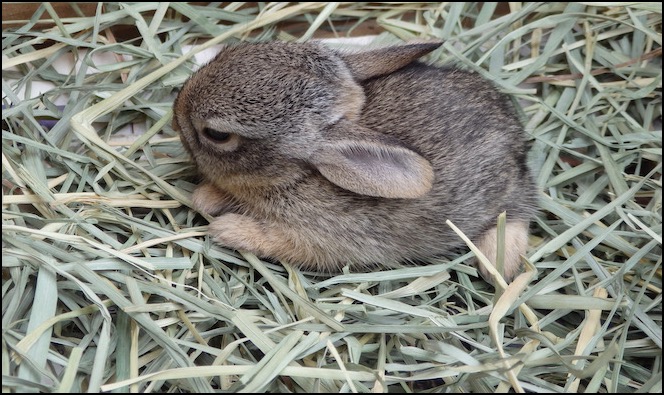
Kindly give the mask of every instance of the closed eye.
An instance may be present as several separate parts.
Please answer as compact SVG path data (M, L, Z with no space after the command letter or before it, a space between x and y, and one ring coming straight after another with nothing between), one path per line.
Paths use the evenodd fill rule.
M233 134L216 130L208 127L204 127L203 132L204 136L209 139L216 143L224 143L229 141L233 135Z

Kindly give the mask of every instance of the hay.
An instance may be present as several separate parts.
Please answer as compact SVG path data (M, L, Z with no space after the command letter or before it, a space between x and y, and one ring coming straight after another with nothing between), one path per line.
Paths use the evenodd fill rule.
M2 351L3 391L55 391L208 392L212 391L275 392L503 392L659 392L662 385L662 262L661 5L653 3L510 3L507 11L492 3L230 3L205 7L186 3L100 3L94 16L61 17L49 3L42 3L31 20L3 23L3 155ZM240 40L299 40L356 35L369 25L381 43L427 37L444 38L445 46L434 54L437 61L458 63L491 79L518 102L532 142L531 160L542 195L541 214L533 225L526 272L508 287L487 285L467 263L473 252L422 266L370 273L345 272L331 277L266 262L213 244L205 233L207 222L189 208L195 172L170 124L172 99L203 49ZM78 64L73 70L62 66L62 58ZM51 25L36 24L42 13ZM132 35L117 35L131 25Z

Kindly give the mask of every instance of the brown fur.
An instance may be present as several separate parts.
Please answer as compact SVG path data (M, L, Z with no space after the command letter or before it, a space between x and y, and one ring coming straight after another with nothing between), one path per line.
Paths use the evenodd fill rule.
M505 273L510 278L520 271L520 255L526 254L528 223L536 211L535 189L526 165L525 135L508 99L480 76L451 67L435 67L416 62L417 58L439 47L440 43L415 43L358 53L341 53L313 43L267 43L240 45L227 48L186 82L174 104L174 126L180 130L182 141L206 181L193 194L194 207L216 217L209 230L219 244L290 262L310 269L332 271L345 266L394 265L436 257L464 244L445 223L448 218L477 243L490 260L495 261L495 224L498 214L507 210Z

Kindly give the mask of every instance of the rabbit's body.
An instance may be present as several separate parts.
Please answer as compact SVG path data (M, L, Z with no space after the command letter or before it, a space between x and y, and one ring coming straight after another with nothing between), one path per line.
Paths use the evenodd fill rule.
M456 69L429 66L412 61L438 45L412 43L390 58L390 49L373 51L380 59L351 54L339 54L313 44L271 44L244 46L224 52L190 79L175 102L175 121L182 131L183 141L206 180L194 194L194 207L218 217L210 225L210 232L223 245L282 260L314 270L335 271L346 265L394 265L437 257L465 244L445 222L449 219L477 244L490 259L495 260L495 225L498 214L507 210L506 255L506 276L513 276L520 266L519 255L526 253L528 224L536 209L534 188L526 164L526 150L522 128L508 100L480 76Z

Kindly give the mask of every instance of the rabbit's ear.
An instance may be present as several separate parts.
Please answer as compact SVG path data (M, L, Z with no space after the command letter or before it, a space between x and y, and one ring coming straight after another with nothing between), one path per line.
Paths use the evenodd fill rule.
M333 183L343 188L362 195L390 198L415 198L423 196L431 189L434 177L432 165L421 156L413 151L401 146L384 144L379 142L362 140L343 140L336 142L325 143L323 147L314 152L310 159L311 163L318 169L323 176Z
M416 60L422 56L436 49L443 44L439 41L432 42L422 42L399 45L354 53L340 53L341 58L345 61L353 76L357 80L362 81L374 77L391 73Z

